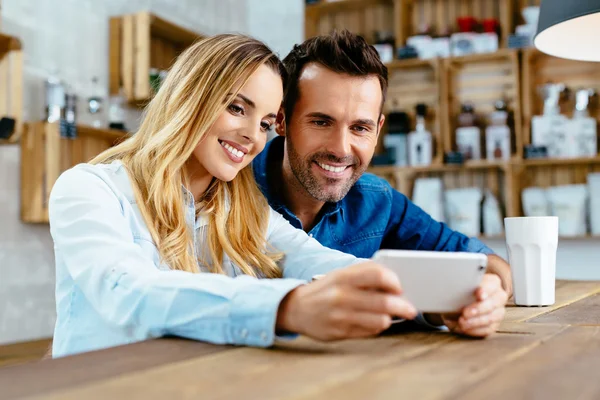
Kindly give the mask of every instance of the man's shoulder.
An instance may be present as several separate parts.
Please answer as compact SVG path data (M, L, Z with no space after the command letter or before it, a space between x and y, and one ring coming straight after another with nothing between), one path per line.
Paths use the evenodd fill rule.
M399 202L404 204L409 200L406 196L394 189L390 183L382 177L369 173L365 173L361 177L353 186L346 196L345 200L346 206L357 206L362 208L364 213L364 206L369 205L382 212L393 206L400 206Z
M376 175L369 173L364 173L357 181L352 188L349 193L360 193L364 192L368 193L370 192L375 194L379 193L382 194L389 195L393 189L389 182L382 178Z

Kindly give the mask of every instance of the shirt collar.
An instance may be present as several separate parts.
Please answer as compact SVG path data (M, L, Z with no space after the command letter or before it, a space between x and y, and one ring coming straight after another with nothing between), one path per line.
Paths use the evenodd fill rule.
M182 190L184 197L184 201L186 209L186 217L190 225L194 226L195 230L196 229L207 226L208 224L208 214L200 213L196 217L195 201L194 197L190 190L188 189L182 183ZM229 213L231 206L231 196L229 190L226 190L225 195L225 212Z

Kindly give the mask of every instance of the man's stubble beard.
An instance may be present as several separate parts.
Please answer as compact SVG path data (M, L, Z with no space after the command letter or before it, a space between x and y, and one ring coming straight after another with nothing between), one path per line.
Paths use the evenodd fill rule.
M362 166L358 158L353 156L349 156L341 159L329 153L325 152L316 153L309 156L306 160L301 158L296 151L292 140L289 140L289 134L286 138L287 146L287 153L290 166L298 184L316 200L324 202L338 202L344 198L356 182L366 170L367 166ZM327 161L339 163L353 163L347 168L353 168L353 175L340 186L339 180L335 179L326 178L323 184L323 180L316 177L312 170L312 164L316 161ZM327 190L323 190L323 185L335 185L337 189L335 194Z

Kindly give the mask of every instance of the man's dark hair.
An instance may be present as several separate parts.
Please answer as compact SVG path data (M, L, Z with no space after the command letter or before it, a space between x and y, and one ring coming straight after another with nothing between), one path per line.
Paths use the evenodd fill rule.
M382 63L378 53L373 46L369 45L363 37L352 33L346 30L332 32L328 35L324 35L311 38L298 45L295 45L291 52L286 56L283 62L288 72L288 77L284 90L284 107L286 119L290 119L295 105L299 97L299 78L304 67L310 63L317 63L337 73L360 77L373 75L378 77L382 91L382 107L386 96L388 84L388 74L387 67Z

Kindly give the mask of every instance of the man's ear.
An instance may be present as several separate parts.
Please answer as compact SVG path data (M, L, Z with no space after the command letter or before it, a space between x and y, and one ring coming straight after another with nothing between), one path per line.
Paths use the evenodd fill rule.
M385 120L385 116L382 112L378 123L377 137L378 137L382 130Z
M285 136L286 128L286 123L284 109L285 108L281 107L280 108L278 112L276 120L275 129L276 133L281 136Z

